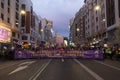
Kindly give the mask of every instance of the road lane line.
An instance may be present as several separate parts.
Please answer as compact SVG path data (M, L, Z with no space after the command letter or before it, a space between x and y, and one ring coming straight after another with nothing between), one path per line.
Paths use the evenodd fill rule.
M61 61L64 62L64 59L62 57Z
M7 68L11 66L19 64L25 61L21 61L16 63L3 67L1 68L0 69L1 70L5 68Z
M107 64L99 61L93 60L96 62L104 65L113 69L119 70L120 72L120 68Z
M51 61L50 59L47 63L42 65L39 69L40 70L36 70L38 71L34 74L33 75L33 76L28 79L31 80L36 80L38 77L45 69L49 64Z
M35 63L37 61L28 61L24 62L20 64L19 65L19 66L28 65Z
M37 76L38 71L39 73L40 71L44 66L46 64L44 64L33 74L34 75L30 77L29 80L32 80L33 79L36 74Z
M97 80L104 80L104 79L94 72L83 64L79 61L75 59L74 60L74 61L81 65L82 69L83 68L89 73Z
M28 66L36 62L37 61L26 61L18 65L19 67L8 74L9 75L13 74L14 73L18 72L27 68L28 68Z
M21 66L19 67L13 71L8 74L9 75L13 74L14 73L18 72L27 68L29 66Z
M34 80L36 80L38 77L45 69L49 64L51 61L50 59L48 63L46 63L46 64L42 69L33 79Z

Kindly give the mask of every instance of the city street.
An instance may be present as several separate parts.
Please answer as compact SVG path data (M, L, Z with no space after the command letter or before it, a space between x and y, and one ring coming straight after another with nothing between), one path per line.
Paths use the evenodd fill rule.
M120 80L120 0L38 0L0 0L0 80Z
M4 61L0 61L0 80L119 80L120 78L120 63L119 61L106 59L107 60L102 60L84 59L26 59L24 60L20 60Z

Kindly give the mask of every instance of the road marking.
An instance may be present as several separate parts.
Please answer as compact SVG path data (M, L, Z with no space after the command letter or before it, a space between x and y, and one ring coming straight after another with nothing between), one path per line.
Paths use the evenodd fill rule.
M79 61L75 59L74 60L74 61L81 65L82 69L83 68L89 73L97 80L104 80L104 79L94 72L83 64Z
M44 63L37 71L37 72L34 73L33 76L32 76L28 79L31 80L33 79L36 74L37 76L38 71L39 73L40 71L45 65Z
M39 69L34 75L33 73L33 76L28 79L30 80L36 80L40 74L44 71L46 67L50 64L51 60L49 60L46 64L42 65Z
M18 65L20 66L25 65L29 65L36 62L37 61L28 61L24 62Z
M24 62L18 65L19 67L13 71L8 74L9 75L13 74L14 73L18 72L25 69L31 64L37 62L35 61L28 61Z
M109 67L113 69L120 70L120 68L107 64L104 63L99 61L93 60L96 62L104 65Z
M19 67L13 71L8 74L9 75L10 75L19 71L26 69L28 66L22 66L20 67Z
M62 57L61 61L64 62L64 59Z
M22 62L23 62L25 61L22 61L15 63L4 67L0 68L0 70L1 70L5 68L7 68L14 65L18 64Z

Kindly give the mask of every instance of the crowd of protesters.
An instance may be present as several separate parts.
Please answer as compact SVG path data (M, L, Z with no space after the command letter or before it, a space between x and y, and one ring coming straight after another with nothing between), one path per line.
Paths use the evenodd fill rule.
M102 52L104 56L104 58L110 58L111 60L116 59L116 60L120 60L120 46L115 46L111 47L105 47L101 48Z
M47 47L40 47L39 49L39 47L35 49L35 47L33 50L33 48L30 50L37 51L38 51L42 49L47 50L59 49L60 50L97 50L98 49L102 51L104 59L108 58L112 60L114 59L119 60L120 60L120 46L116 45L118 46L108 47L93 47L95 48L89 47L82 47L78 46L74 47L70 46L66 47L61 47L59 48L55 46L56 47L45 48ZM0 50L0 58L14 59L14 55L15 51L16 50L19 48L15 48L11 49L13 48L10 49L4 48ZM20 49L22 49L21 47Z

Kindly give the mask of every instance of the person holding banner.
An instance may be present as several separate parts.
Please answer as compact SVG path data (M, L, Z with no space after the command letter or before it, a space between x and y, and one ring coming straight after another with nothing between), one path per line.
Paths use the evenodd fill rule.
M120 46L116 51L116 60L119 60L120 56Z
M105 49L107 50L106 53L107 51L107 56L110 57L111 60L113 56L112 49L110 48Z

